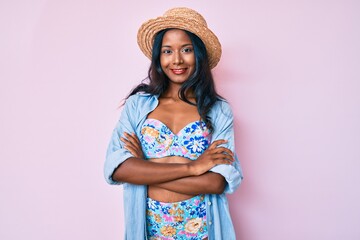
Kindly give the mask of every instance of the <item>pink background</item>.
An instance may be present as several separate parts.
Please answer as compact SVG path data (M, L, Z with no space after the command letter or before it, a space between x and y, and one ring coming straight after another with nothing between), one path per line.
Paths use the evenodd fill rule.
M137 47L136 32L141 23L150 18L160 15L168 8L178 6L192 7L204 15L210 27L218 36L223 46L223 58L214 72L218 89L232 104L235 117L237 149L245 175L244 183L234 195L229 196L231 209L238 239L251 240L336 240L360 240L360 91L360 2L355 0L331 0L283 1L279 0L209 1L160 1L70 0L36 1L2 0L0 4L0 171L0 240L22 239L61 240L65 239L112 240L123 238L122 188L108 186L103 179L103 162L109 138L120 112L117 108L122 98L145 77L149 63Z

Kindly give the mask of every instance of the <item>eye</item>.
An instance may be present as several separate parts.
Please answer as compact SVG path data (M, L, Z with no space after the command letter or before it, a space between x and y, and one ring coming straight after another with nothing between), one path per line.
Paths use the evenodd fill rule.
M193 51L194 50L190 47L187 47L183 49L182 52L189 53Z
M166 49L161 52L164 54L168 54L172 53L172 51L168 49Z

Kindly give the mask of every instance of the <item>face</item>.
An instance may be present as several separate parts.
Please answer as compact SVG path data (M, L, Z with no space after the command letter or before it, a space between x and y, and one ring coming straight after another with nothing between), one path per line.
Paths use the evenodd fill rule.
M177 29L173 29L166 32L163 37L160 58L160 63L163 71L168 77L173 84L181 84L188 80L190 76L194 73L195 69L195 56L193 46L191 40L185 31Z

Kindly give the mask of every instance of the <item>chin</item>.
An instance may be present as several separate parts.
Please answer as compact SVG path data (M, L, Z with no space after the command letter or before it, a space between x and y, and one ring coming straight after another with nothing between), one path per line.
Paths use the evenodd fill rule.
M179 84L182 84L186 82L189 78L188 77L186 78L180 78L182 79L176 78L169 78L171 82Z

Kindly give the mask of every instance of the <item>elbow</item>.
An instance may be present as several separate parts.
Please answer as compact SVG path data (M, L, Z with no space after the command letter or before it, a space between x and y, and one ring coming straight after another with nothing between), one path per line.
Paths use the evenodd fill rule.
M120 183L125 181L120 177L122 176L120 176L114 172L112 176L111 177L112 181L119 183Z
M143 185L145 184L143 180L139 176L138 172L136 172L134 167L132 163L131 164L132 161L127 160L119 165L114 171L111 177L112 178L114 182L123 183L129 183L134 184Z
M212 194L221 194L225 191L226 183L225 179L223 177L217 181L214 182L212 190Z
M127 179L128 177L122 166L124 164L120 164L113 172L111 176L112 180L115 182L122 183L127 182Z

